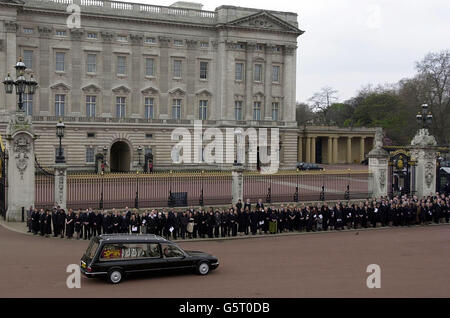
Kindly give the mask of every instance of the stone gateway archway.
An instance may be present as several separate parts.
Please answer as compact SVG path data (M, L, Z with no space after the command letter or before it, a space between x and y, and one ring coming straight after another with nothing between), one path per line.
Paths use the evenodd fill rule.
M110 168L111 172L129 172L130 170L131 156L131 152L130 147L127 142L123 141L117 141L111 146L110 155Z

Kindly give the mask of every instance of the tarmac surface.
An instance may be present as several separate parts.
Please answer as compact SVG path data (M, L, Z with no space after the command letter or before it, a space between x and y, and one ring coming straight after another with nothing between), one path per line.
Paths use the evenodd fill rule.
M69 289L66 285L66 267L70 264L77 264L88 244L85 240L71 240L56 238L46 238L15 232L0 225L0 297L183 297L239 297L295 297L450 297L450 225L416 226L408 228L386 228L382 229L272 236L259 236L247 239L191 241L177 243L184 249L205 251L219 257L220 267L206 276L187 273L179 274L147 274L127 277L120 285L111 285L102 279L81 277L81 289ZM367 278L370 274L365 271L370 263L381 266L381 289L369 289L366 285Z

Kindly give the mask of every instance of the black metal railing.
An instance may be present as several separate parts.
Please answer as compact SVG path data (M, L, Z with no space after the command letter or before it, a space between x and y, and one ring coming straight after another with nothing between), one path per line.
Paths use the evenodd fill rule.
M229 205L232 200L232 179L231 172L189 172L137 174L116 174L112 173L100 174L85 174L81 175L69 174L67 178L67 208L98 208L103 209L130 207L140 208L208 205ZM262 198L268 203L292 202L326 200L341 200L350 198L350 189L352 189L351 199L361 199L369 197L368 188L369 173L364 171L350 173L343 171L334 173L328 172L305 173L283 172L271 175L266 175L258 173L244 173L243 180L243 192L244 200L249 199L254 202ZM51 206L54 202L54 178L50 175L43 174L36 176L36 207Z

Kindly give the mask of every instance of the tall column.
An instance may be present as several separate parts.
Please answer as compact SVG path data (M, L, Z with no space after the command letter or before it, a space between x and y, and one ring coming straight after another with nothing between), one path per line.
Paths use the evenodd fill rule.
M353 137L348 136L347 139L347 155L346 157L347 163L352 163L351 148L352 150L351 138Z
M364 143L365 141L365 137L361 137L360 140L360 162L364 160L365 147Z
M81 94L82 72L82 55L83 54L81 47L81 40L84 32L79 29L71 29L70 32L72 42L71 46L70 59L69 58L69 54L66 54L68 59L68 69L69 71L71 66L72 83L70 94L71 94L70 104L70 109L68 108L65 110L67 115L76 116L81 116L82 112L81 104L82 98Z
M7 126L7 149L9 158L8 162L7 177L9 182L8 189L8 200L7 221L21 221L22 217L22 207L26 211L30 206L34 207L35 193L35 167L34 163L35 143L36 136L33 131L30 116L25 116L25 113L17 111Z
M163 36L159 36L158 41L159 39L160 47L159 63L160 73L160 78L159 82L161 95L160 93L160 119L168 119L170 116L169 106L171 102L169 99L168 91L169 89L169 72L170 68L169 65L170 61L169 56L169 45L171 38Z
M54 169L55 174L54 181L54 191L55 191L54 195L56 205L59 205L61 209L66 209L67 197L67 165L63 163L56 163Z
M243 202L243 170L244 170L242 166L235 166L233 167L232 176L232 190L231 188L232 194L232 203L235 204L240 200Z
M131 69L130 80L132 92L131 93L131 105L129 114L131 118L138 118L142 117L143 109L141 102L140 82L141 82L142 55L141 51L142 49L143 36L139 34L130 34L131 44L131 48L132 50L130 58Z
M306 156L305 160L306 162L310 162L311 160L311 137L307 137L306 140Z
M101 113L100 111L102 117L112 117L113 111L113 98L111 88L112 90L112 79L115 78L114 73L113 67L112 40L114 36L112 33L106 32L101 32L101 36L103 41L102 51L98 58L102 59L102 98Z
M303 139L302 137L298 137L298 151L297 160L298 162L302 162L303 161L302 156L303 158L303 147L301 146L303 146L302 142L303 144Z
M297 47L294 45L289 45L284 48L283 62L284 61L282 73L282 80L283 96L284 96L282 108L282 117L283 121L295 121L296 103L296 53Z
M272 120L272 53L276 47L272 45L266 45L266 54L265 69L264 92L265 97L264 112L264 120Z
M328 136L328 145L327 158L327 162L328 164L332 164L333 162L333 138L332 136Z
M245 66L245 81L246 89L245 87L246 97L245 113L244 120L253 120L253 57L254 51L256 47L256 43L247 43L246 61Z
M435 137L429 134L428 129L420 129L411 142L411 157L416 161L415 180L416 194L420 200L424 196L434 195L436 190L436 183L437 173L436 175L437 143Z
M311 162L314 163L316 162L316 137L312 137L311 140Z
M338 163L338 137L333 137L333 163Z
M50 84L50 74L54 69L54 64L52 65L53 60L52 56L53 52L50 48L49 39L52 32L51 28L44 26L38 26L39 38L39 72L36 79L39 83L39 115L48 115L53 114L53 107L49 104L49 100L52 100L51 96L51 92L49 88Z

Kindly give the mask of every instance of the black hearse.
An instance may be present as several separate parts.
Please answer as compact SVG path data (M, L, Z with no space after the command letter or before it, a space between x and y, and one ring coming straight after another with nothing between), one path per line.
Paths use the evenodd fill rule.
M209 271L217 268L219 263L217 258L209 254L197 251L185 251L176 244L159 236L148 234L105 234L92 238L86 251L82 257L80 266L82 273L89 277L99 276L106 277L110 283L117 284L122 280L125 274L129 273L150 271L171 270L191 269L196 271L199 275L207 275Z

